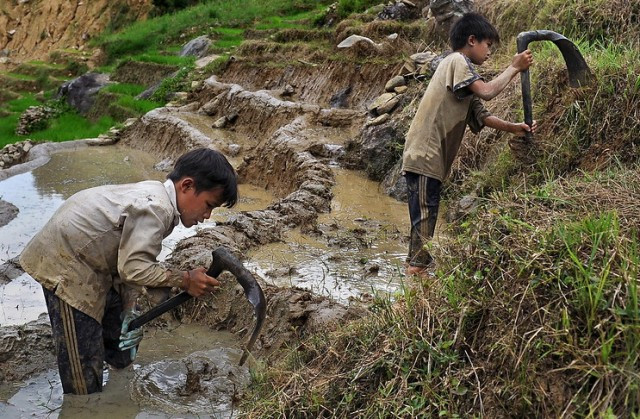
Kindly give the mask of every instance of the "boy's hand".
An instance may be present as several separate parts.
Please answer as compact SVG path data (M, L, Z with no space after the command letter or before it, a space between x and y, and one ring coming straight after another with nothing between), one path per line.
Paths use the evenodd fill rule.
M527 70L533 63L533 56L530 50L528 49L520 53L515 55L512 60L512 66L520 72Z
M537 128L537 122L535 119L531 127L527 124L525 122L514 124L514 129L513 127L512 133L519 137L524 137L527 131L528 132L535 133L535 132Z
M206 294L213 292L216 288L220 286L220 282L216 279L206 274L206 269L202 267L185 272L183 279L182 288L194 297L200 297Z

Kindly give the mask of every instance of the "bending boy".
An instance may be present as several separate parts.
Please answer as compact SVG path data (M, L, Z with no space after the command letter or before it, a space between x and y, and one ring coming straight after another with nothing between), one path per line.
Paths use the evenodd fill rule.
M135 301L139 287L180 287L196 298L211 292L220 284L216 279L205 274L206 269L202 267L187 271L167 270L157 262L164 238L170 234L180 220L186 228L210 218L212 209L221 206L232 207L237 201L237 179L235 171L223 155L211 149L201 148L186 153L178 159L166 182L146 181L133 184L101 186L78 192L65 201L39 233L28 243L20 257L21 267L42 285L55 341L58 365L64 393L87 394L102 391L103 361L116 368L123 368L132 362L142 335L142 330L127 331L128 323L137 316Z
M450 33L450 45L453 51L438 66L424 94L407 134L404 148L402 169L406 179L409 198L408 202L411 226L407 274L422 274L433 259L424 245L433 237L437 219L442 183L448 175L461 143L467 124L475 134L485 126L523 136L528 131L535 131L536 123L531 127L524 123L511 123L491 115L484 107L480 100L491 100L499 94L518 73L529 68L533 61L531 52L527 50L513 57L511 65L497 77L487 84L476 71L473 65L481 65L490 57L492 44L499 42L497 30L482 16L474 13L467 13L452 26Z

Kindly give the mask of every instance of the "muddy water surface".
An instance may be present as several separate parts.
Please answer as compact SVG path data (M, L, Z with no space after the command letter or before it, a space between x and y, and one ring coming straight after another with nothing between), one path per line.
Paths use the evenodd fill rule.
M237 396L236 392L248 383L249 375L246 365L239 368L238 363L242 352L234 335L226 332L215 332L204 326L183 324L175 327L147 332L140 346L139 354L133 365L123 370L105 370L105 384L102 393L85 396L63 395L57 369L51 369L31 378L17 387L6 383L0 385L0 417L5 418L116 418L168 418L233 417L233 398ZM207 364L217 367L207 369Z
M289 232L284 242L270 244L251 251L249 264L267 281L281 286L294 285L343 301L351 297L375 293L380 291L391 292L397 289L401 281L407 245L404 238L409 227L406 204L397 201L384 194L377 183L369 180L357 172L334 168L336 183L333 189L334 197L331 204L331 212L319 216L317 230L303 232L296 230Z
M227 417L232 416L235 391L244 387L248 379L248 370L237 366L241 354L240 345L233 334L213 331L203 326L180 325L172 330L161 330L146 334L134 366L123 371L105 370L105 389L101 394L88 396L63 396L57 369L51 369L20 383L0 383L0 417L63 417L67 418L106 417L136 417L140 418L197 417L212 415ZM166 174L153 169L156 159L140 151L117 147L85 148L55 153L47 164L30 172L12 177L0 182L0 198L19 207L18 216L0 228L0 264L18 255L26 244L46 222L65 199L79 190L104 184L136 182L147 179L164 180ZM21 274L8 283L0 283L0 326L20 325L37 319L46 309L41 288L28 274ZM265 208L273 199L267 192L250 185L241 185L238 209L249 210ZM195 234L197 229L179 226L163 243L162 260L168 255L180 238ZM230 213L222 208L212 219L198 228L215 226L215 220L225 220ZM148 368L165 372L161 374L149 374ZM190 356L196 351L197 357Z

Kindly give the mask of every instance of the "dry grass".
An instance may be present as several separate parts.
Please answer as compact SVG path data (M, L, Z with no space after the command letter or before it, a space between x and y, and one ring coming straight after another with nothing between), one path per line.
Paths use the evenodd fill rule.
M287 360L258 373L253 398L248 404L250 417L413 417L418 416L557 417L617 415L624 418L639 413L640 315L638 303L638 231L640 176L637 170L615 170L598 176L582 175L531 188L524 183L512 191L491 195L473 217L458 224L452 239L437 246L439 276L408 286L394 301L379 299L368 317L332 333L313 338L290 351Z

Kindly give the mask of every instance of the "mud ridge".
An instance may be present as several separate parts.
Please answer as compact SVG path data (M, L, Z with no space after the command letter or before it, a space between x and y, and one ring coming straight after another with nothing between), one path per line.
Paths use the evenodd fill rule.
M313 103L323 106L329 106L332 98L339 92L348 89L349 93L347 102L351 109L364 109L366 103L377 97L380 93L380 84L399 74L403 64L359 64L351 62L332 62L315 65L311 64L289 65L283 68L267 68L237 60L231 62L222 79L223 82L240 84L249 89L281 89L288 85L296 86L296 99L308 103Z
M127 146L145 151L158 156L176 158L182 154L194 148L207 146L211 143L211 139L184 120L179 117L179 113L194 110L192 104L181 107L165 107L154 109L143 116L130 127L122 131L121 143Z
M213 76L205 80L203 87L196 95L196 100L199 105L199 113L215 117L219 117L235 113L238 117L233 129L259 141L266 139L281 127L291 122L299 116L304 115L310 116L309 122L327 126L340 127L351 130L362 125L365 117L364 112L347 109L337 109L325 108L319 105L280 99L275 97L272 92L265 90L252 91L245 89L239 85L220 82Z
M0 384L12 381L20 381L38 372L55 366L55 347L47 314L43 314L35 321L19 326L8 326L0 328Z

